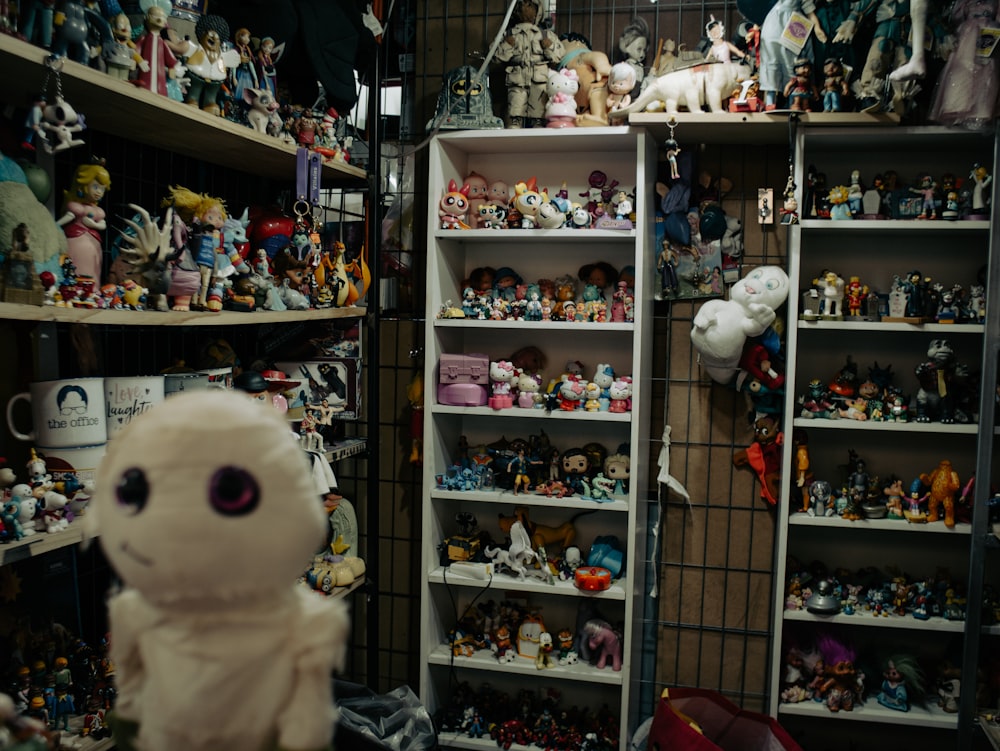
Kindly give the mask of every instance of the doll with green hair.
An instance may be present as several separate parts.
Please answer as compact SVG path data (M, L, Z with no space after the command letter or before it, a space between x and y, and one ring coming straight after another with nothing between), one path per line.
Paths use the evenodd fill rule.
M883 678L880 689L875 698L879 704L890 709L907 712L912 703L922 703L926 694L925 676L915 657L902 653L892 655L885 660L883 668Z

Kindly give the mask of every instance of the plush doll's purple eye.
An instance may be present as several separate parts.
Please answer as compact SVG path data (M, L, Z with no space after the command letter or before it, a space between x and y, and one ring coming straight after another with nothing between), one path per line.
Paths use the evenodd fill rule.
M123 473L116 489L116 496L120 508L131 514L137 514L143 510L149 497L149 484L144 472L138 468L130 468Z
M227 466L217 470L211 479L209 490L209 500L213 508L220 513L227 516L239 516L251 513L257 506L260 499L260 492L258 484L251 474L245 470L237 467Z

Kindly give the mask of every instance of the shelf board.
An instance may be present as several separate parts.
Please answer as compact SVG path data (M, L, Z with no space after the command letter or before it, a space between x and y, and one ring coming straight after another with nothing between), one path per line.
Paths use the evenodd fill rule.
M290 181L294 179L296 147L248 127L215 116L66 59L61 74L64 97L84 114L87 127L257 176ZM23 91L40 90L45 74L44 64L50 52L8 35L0 35L0 99L13 106L26 106ZM343 163L327 163L322 168L323 179L332 184L362 186L366 181L367 173L358 167Z
M483 589L502 590L506 592L531 593L577 597L599 600L625 600L628 596L627 583L620 580L612 582L608 590L600 591L587 591L578 589L572 582L555 579L551 584L533 575L525 579L505 574L495 574L491 580L451 573L447 567L440 567L428 573L428 581L432 583Z
M643 112L630 114L628 119L629 125L646 127L660 141L670 137L670 122L685 135L684 140L715 144L789 144L789 116L794 113L786 110L772 112L750 113L734 113L680 112L672 115L662 112ZM876 127L899 126L899 116L889 113L796 113L800 124L811 126L833 126L847 130L860 127Z
M827 624L847 625L865 628L886 628L925 631L963 633L965 629L965 622L936 617L922 620L908 616L889 615L884 617L878 617L863 611L851 615L840 613L833 615L817 615L804 610L785 610L782 617L786 621L806 622L814 624Z
M920 324L899 322L865 321L848 319L840 320L806 319L800 317L797 323L797 328L801 331L816 330L839 330L855 332L862 331L866 332L891 334L906 333L926 333L940 334L965 333L984 334L986 325L978 323L958 323L954 324L934 323L926 323Z
M325 456L328 462L334 462L364 453L367 449L367 439L363 438L350 438L325 446Z
M984 232L989 230L991 222L978 220L959 220L955 221L902 219L870 220L852 220L804 219L799 222L802 229L811 231L822 230L830 232L846 232L901 233L912 234L917 231L936 233L949 233ZM911 248L906 248L908 253Z
M452 131L438 133L434 138L447 149L453 145L465 154L497 154L515 151L520 155L537 154L548 158L574 154L577 158L594 153L620 153L634 160L636 148L635 138L622 138L623 134L636 136L637 130L623 125L617 126L552 129L544 128Z
M557 666L541 670L537 669L533 659L518 656L513 662L500 663L489 650L481 650L469 657L452 657L448 645L439 645L433 649L426 659L429 664L434 665L476 670L507 673L512 675L537 676L543 684L553 680L581 681L588 684L623 685L622 677L626 670L614 671L607 667L602 670L588 664L579 663L568 666Z
M496 751L498 744L487 733L481 738L474 738L460 732L442 732L437 735L437 742L439 747L443 748L466 749L473 751ZM530 746L515 743L510 746L510 751L537 751L539 747L534 745Z
M577 249L580 244L603 244L621 242L635 243L636 230L578 229L558 228L560 229L516 229L500 230L480 229L458 230L436 230L433 235L437 241L445 240L463 243L498 243L509 244L516 238L526 242L539 242L552 243L555 248L572 251Z
M910 523L905 520L893 519L864 519L852 521L837 516L831 517L823 517L811 516L805 513L796 513L789 517L789 526L814 526L833 529L856 531L860 530L879 531L888 531L919 534L938 533L956 535L971 535L971 524L959 523L951 528L944 525L943 521L922 524L918 523Z
M106 325L137 326L218 326L251 325L270 323L299 323L304 321L340 318L359 318L367 315L367 308L354 306L339 308L315 309L303 311L270 311L260 310L248 313L231 311L212 312L200 311L179 312L175 311L139 311L57 307L50 305L36 306L11 303L0 303L0 319L63 323L84 323Z
M923 423L914 422L862 421L846 418L839 419L817 418L799 418L793 420L794 427L839 430L858 430L876 433L880 431L889 432L908 432L918 434L954 434L977 435L978 431L978 425L974 423L970 424L945 424L937 422Z
M433 321L434 328L483 328L495 331L506 329L540 331L568 331L591 334L596 331L605 332L634 332L634 322L607 322L603 323L587 322L553 321L532 321L508 319L504 320L497 320L469 318L438 318Z
M65 530L54 533L40 532L15 542L11 542L0 546L0 566L6 565L51 552L58 549L78 544L83 541L84 537L82 526L82 521L74 521Z
M549 411L541 409L515 407L506 409L496 410L489 407L464 407L435 404L431 404L430 409L433 414L457 414L467 416L509 417L529 419L548 419L580 421L617 422L627 423L631 421L631 412L617 413L603 411L592 412L585 410L555 410Z
M570 496L562 498L556 498L536 493L515 494L511 491L502 490L496 491L461 491L438 489L432 489L429 493L429 498L444 500L510 504L551 508L557 505L561 509L579 509L599 511L627 512L631 508L627 499L619 499L608 502L601 502L578 496Z
M936 706L923 707L911 705L910 710L905 712L889 709L880 705L873 697L849 712L830 712L824 703L811 701L795 703L783 703L778 705L779 714L816 718L829 718L841 721L874 722L878 723L906 725L912 727L927 727L953 729L958 727L958 715L945 712Z

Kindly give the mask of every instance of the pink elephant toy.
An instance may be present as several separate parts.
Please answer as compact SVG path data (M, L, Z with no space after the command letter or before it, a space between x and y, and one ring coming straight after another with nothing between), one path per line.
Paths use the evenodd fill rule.
M621 635L607 622L600 619L590 619L584 624L583 631L587 641L587 646L597 658L596 665L597 669L603 669L609 660L614 671L622 671L622 654Z

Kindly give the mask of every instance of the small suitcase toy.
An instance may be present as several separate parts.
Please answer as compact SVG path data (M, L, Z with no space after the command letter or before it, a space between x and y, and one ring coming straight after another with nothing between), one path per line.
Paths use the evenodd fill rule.
M489 358L486 354L471 353L469 354L442 354L439 363L437 398L439 404L453 406L483 406L487 404L489 383Z

